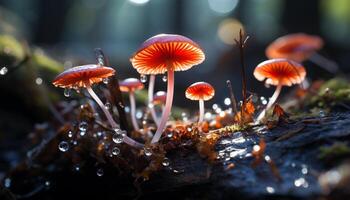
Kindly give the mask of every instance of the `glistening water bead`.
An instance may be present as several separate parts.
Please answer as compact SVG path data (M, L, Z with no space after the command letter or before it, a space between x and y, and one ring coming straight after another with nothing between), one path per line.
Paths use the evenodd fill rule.
M104 170L101 168L99 168L98 170L97 168L96 175L100 177L104 175Z
M162 162L162 164L165 168L166 167L170 165L170 160L169 159L165 157Z
M149 147L145 147L144 150L144 154L149 157L150 156L152 155L152 151Z
M112 138L113 139L113 143L114 142L117 144L119 144L123 142L123 138L124 138L123 134L119 134L117 133L115 134L114 134Z
M104 84L108 84L109 83L109 79L108 78L104 78L103 81Z
M58 146L58 147L61 152L64 152L68 151L69 147L69 144L65 141L61 141Z
M8 68L6 67L2 67L0 70L0 75L6 75L7 71L8 73Z
M105 105L104 105L107 110L109 110L111 108L111 104L108 102L106 102Z
M167 82L167 76L165 74L162 78L163 83L164 82Z
M147 76L142 74L141 76L140 74L140 80L142 83L146 83L147 81Z
M115 156L119 155L120 153L120 149L118 147L114 147L112 150L112 154Z
M79 126L79 130L82 132L86 132L86 131L88 127L88 123L84 121L80 123Z
M65 88L64 91L64 96L66 97L70 97L71 95L71 89L67 88Z

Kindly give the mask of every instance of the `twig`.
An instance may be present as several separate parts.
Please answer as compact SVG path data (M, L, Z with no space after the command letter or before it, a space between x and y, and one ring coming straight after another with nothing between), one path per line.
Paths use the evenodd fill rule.
M108 84L108 88L111 95L111 101L117 108L119 116L119 122L122 129L127 131L128 132L130 131L127 120L126 115L124 108L125 108L118 82L116 75L112 77L111 77ZM96 58L98 63L105 66L109 66L109 62L107 58L100 47L95 49Z
M242 29L240 29L239 34L239 42L236 38L235 41L239 48L240 52L241 69L242 81L242 95L243 97L241 109L241 118L243 122L244 120L244 111L246 100L247 93L246 84L246 76L244 58L244 50L246 43L249 38L249 36L243 39L243 36Z

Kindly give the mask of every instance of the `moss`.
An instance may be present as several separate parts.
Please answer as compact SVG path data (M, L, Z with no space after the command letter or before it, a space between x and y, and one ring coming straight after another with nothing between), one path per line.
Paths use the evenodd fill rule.
M337 142L330 146L324 147L320 147L319 159L324 160L331 160L336 159L341 157L350 155L350 148L347 143L343 142Z
M26 54L24 45L23 45L17 40L12 36L8 35L0 35L0 63L3 65L12 65L21 61L25 58Z
M55 60L48 56L40 50L39 49L35 49L32 55L32 60L34 65L36 65L39 69L41 71L47 71L51 73L57 74L63 71L63 64Z

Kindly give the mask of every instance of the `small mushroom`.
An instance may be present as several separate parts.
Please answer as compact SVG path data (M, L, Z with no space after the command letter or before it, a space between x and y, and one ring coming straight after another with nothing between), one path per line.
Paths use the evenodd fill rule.
M198 82L194 83L187 88L185 94L187 99L199 101L199 118L198 123L200 123L203 121L204 113L204 101L210 100L215 94L215 90L214 89L209 83L203 82Z
M140 81L139 79L133 78L127 78L119 83L120 89L122 92L126 92L129 93L130 106L130 110L131 118L133 126L136 131L139 131L139 127L136 118L136 109L135 92L136 90L140 90L144 88L144 86Z
M174 71L185 71L201 63L205 60L205 56L200 46L188 38L180 35L168 34L159 34L147 40L142 44L140 49L134 54L130 60L134 68L141 74L162 74L167 72L167 94L166 103L158 128L151 141L152 144L158 142L166 126L166 124L170 114L173 100L174 88Z
M338 66L334 62L329 60L318 54L316 52L322 48L324 44L323 40L319 37L314 35L310 35L302 33L294 33L296 34L291 34L283 36L277 39L270 44L266 49L266 55L269 59L280 58L286 58L300 63L304 61L309 59L316 64L322 67L328 71L335 74L338 70Z
M91 97L95 100L104 113L108 121L113 128L119 128L119 126L114 120L110 112L106 109L104 105L97 95L93 90L91 86L96 83L100 83L104 79L114 75L115 71L113 68L92 64L84 65L71 68L63 72L56 77L52 82L54 86L58 87L71 89L72 88L86 88ZM124 142L130 145L135 147L142 148L143 145L135 141L127 136L124 137Z
M267 110L270 109L277 99L280 93L283 86L291 86L294 84L300 84L304 80L306 75L306 71L304 67L300 64L296 62L288 59L281 58L277 59L272 59L265 61L261 63L255 68L254 73L255 78L260 81L264 81L266 79L265 84L272 85L276 86L276 90L270 99L265 109L258 115L257 122L259 122L265 115Z
M161 105L162 107L162 113L164 109L164 105L166 101L166 95L167 95L165 91L159 91L155 93L152 99L151 105L152 103L153 107L154 113L155 116L153 118L156 124L158 125L160 121L160 120L157 116L156 111L155 113L154 106L157 105Z

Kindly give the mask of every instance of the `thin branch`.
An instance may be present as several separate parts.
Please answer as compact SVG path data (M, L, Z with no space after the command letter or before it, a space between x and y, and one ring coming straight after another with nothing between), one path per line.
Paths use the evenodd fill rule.
M119 85L116 74L115 76L111 77L108 83L108 88L111 95L110 97L111 99L112 104L114 104L117 108L119 115L119 122L122 129L127 131L128 132L130 131L125 111L125 105L123 101L121 92L119 86ZM98 63L104 66L109 66L109 62L107 58L100 47L95 49L96 58Z

